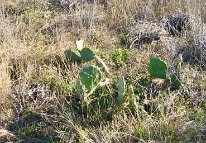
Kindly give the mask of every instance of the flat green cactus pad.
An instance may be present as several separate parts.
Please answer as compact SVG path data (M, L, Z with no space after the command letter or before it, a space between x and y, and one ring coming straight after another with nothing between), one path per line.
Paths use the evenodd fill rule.
M102 76L100 69L94 66L91 66L87 67L81 70L79 74L80 80L80 81L82 85L86 91L86 92L91 94L95 89L98 85L101 80Z
M122 105L121 104L125 101L125 95L124 97L125 91L125 84L124 77L120 77L119 79L118 92L118 104Z
M165 62L158 58L152 58L151 57L150 62L148 66L148 71L151 76L155 78L167 79L166 78L167 72L167 64Z
M90 61L94 59L95 55L91 49L87 48L83 48L80 52L82 60L84 60L86 62Z
M80 63L82 61L81 57L76 54L70 50L65 50L64 52L67 59L72 62L76 63Z

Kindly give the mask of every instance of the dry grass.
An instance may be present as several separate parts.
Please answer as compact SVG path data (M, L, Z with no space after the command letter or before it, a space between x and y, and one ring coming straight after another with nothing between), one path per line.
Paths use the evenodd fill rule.
M0 113L0 142L12 141L33 142L103 142L107 143L126 142L132 143L139 142L205 142L206 118L205 119L206 79L205 64L200 65L194 60L188 63L181 60L181 54L177 55L177 50L187 48L192 50L194 42L198 36L205 34L206 6L203 0L193 0L189 1L181 0L127 0L109 0L107 3L102 1L97 1L93 4L79 4L69 9L51 9L45 6L45 1L22 1L16 2L8 2L0 8ZM111 75L104 74L103 76L111 79L112 83L101 89L94 95L102 98L94 98L90 108L87 113L82 108L76 92L76 81L80 69L90 64L96 64L95 62L87 63L81 65L65 62L64 50L69 49L76 50L75 41L79 38L84 39L86 47L90 47L98 55L102 58L109 67L112 73ZM146 44L138 48L126 49L131 53L129 60L123 61L118 65L114 61L115 54L115 49L124 49L130 46L131 42L131 37L127 37L128 33L137 25L140 20L150 23L151 21L156 22L164 21L167 16L174 13L178 9L187 14L192 15L192 27L186 36L180 37L173 37L165 34L160 40L151 44ZM181 68L182 84L181 88L175 91L171 91L168 86L163 85L154 81L149 84L146 78L148 75L146 68L151 56L157 56L162 58L168 63L172 65L178 60L182 62ZM132 111L125 105L121 107L117 106L116 102L117 84L116 80L120 75L124 75L128 85L134 86L139 100L134 111ZM206 47L205 43L200 40L199 43ZM144 24L140 31L145 31ZM202 62L206 58L202 56ZM4 137L6 132L8 136Z
M8 58L4 55L2 55L0 69L0 82L1 80L0 84L1 82L0 89L0 96L3 101L9 94L11 90L11 82L9 73L8 69L9 63Z

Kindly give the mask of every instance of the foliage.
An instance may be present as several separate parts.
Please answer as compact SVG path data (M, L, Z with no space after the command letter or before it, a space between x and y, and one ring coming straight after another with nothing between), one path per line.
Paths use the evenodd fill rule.
M121 65L121 64L126 62L131 58L131 54L129 50L125 49L117 48L112 56L112 60L115 64L116 65Z
M157 78L166 79L167 73L167 64L165 62L158 58L152 58L151 57L150 62L148 66L148 71L152 77Z
M83 88L88 95L92 94L93 92L99 84L102 78L102 75L100 69L95 66L88 66L90 67L83 68L80 72L79 74L80 82L83 87Z
M77 52L79 52L81 56L79 56L70 50L65 50L65 55L69 61L73 62L74 63L81 63L82 61L86 62L90 61L94 59L95 55L92 50L91 50L88 48L84 48L80 51Z
M171 89L174 90L179 89L179 88L181 85L180 78L176 75L175 74L171 76Z
M179 73L179 70L176 66L176 71L172 71L176 73L171 74L168 74L168 68L167 63L158 58L152 58L151 57L150 62L148 66L148 71L150 75L154 78L157 78L164 79L166 83L169 80L172 91L173 90L179 89L180 85L181 85Z
M82 62L82 61L87 62L88 62L94 59L95 58L95 54L94 53L91 49L87 48L83 48L83 40L78 40L80 41L76 41L76 46L78 47L76 47L80 55L80 56L73 52L74 51L69 50L65 50L65 52L64 52L67 59L72 62L74 63L78 63L78 64Z
M80 51L81 59L86 62L90 61L94 59L95 55L91 49L87 48L84 48Z
M97 100L102 98L102 97L95 94L95 91L98 86L100 87L101 85L103 86L106 84L101 83L102 77L102 73L100 69L98 67L94 66L89 66L82 69L79 74L79 79L77 80L76 89L77 93L81 96L81 104L83 109L86 110L86 113L90 112L90 109L94 106L95 102L100 102ZM152 78L160 78L164 79L166 84L169 80L170 89L174 90L178 89L181 84L178 77L174 75L176 74L170 75L172 77L167 78L167 65L165 62L158 58L151 58L149 63L148 66L148 73L149 71L151 77L146 77L145 79L146 81L142 83L140 79L140 84L144 87L150 86L152 83ZM126 83L124 77L125 76L121 76L118 81L117 92L118 90L117 102L120 108L121 107L127 107L134 113L137 107L137 105L139 101L139 96L134 93L134 88L133 85L129 85L127 91L126 88ZM140 88L136 87L135 91L138 91L137 94L140 94L144 92L144 88ZM94 93L95 100L94 101L90 95ZM92 53L92 51L88 49L88 53ZM125 105L127 106L121 106L125 101ZM102 104L98 105L101 106L98 108L101 108ZM139 92L139 89L141 89L141 92ZM81 50L84 51L84 48ZM91 105L90 103L92 103L92 107ZM97 93L100 94L102 93Z
M64 52L68 60L74 63L80 63L82 60L80 56L79 56L75 53L70 50L65 50L65 52Z
M128 45L129 44L129 40L127 36L124 32L121 32L119 35L119 37L121 41L122 44L124 45Z

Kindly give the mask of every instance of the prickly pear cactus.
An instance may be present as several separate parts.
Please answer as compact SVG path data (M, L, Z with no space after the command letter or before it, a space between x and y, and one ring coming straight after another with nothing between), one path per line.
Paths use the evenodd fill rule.
M125 100L125 94L124 96L125 92L125 84L124 77L120 77L119 79L118 90L118 104L121 105Z
M81 57L76 54L70 50L65 50L64 52L67 59L72 62L76 63L80 63L82 61Z
M175 74L171 76L171 89L174 90L179 89L179 88L181 85L180 78L176 75Z
M95 55L91 49L87 48L83 48L80 52L79 50L82 60L86 62L90 61L94 59Z
M100 70L100 69L95 66L91 66L87 67L81 70L79 74L79 78L80 82L83 87L83 88L88 95L92 94L93 92L99 84L101 80L102 76L102 74Z
M151 57L150 62L148 66L148 71L151 76L155 78L157 78L166 79L167 75L167 64L165 62L158 58L152 58Z

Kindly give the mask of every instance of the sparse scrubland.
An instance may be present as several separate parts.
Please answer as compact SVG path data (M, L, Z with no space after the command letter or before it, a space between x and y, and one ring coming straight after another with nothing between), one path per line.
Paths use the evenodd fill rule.
M21 0L17 1L9 0L1 2L0 13L0 143L12 142L17 143L67 143L71 142L94 143L148 143L174 143L178 142L187 143L206 143L206 7L205 0L84 0Z

